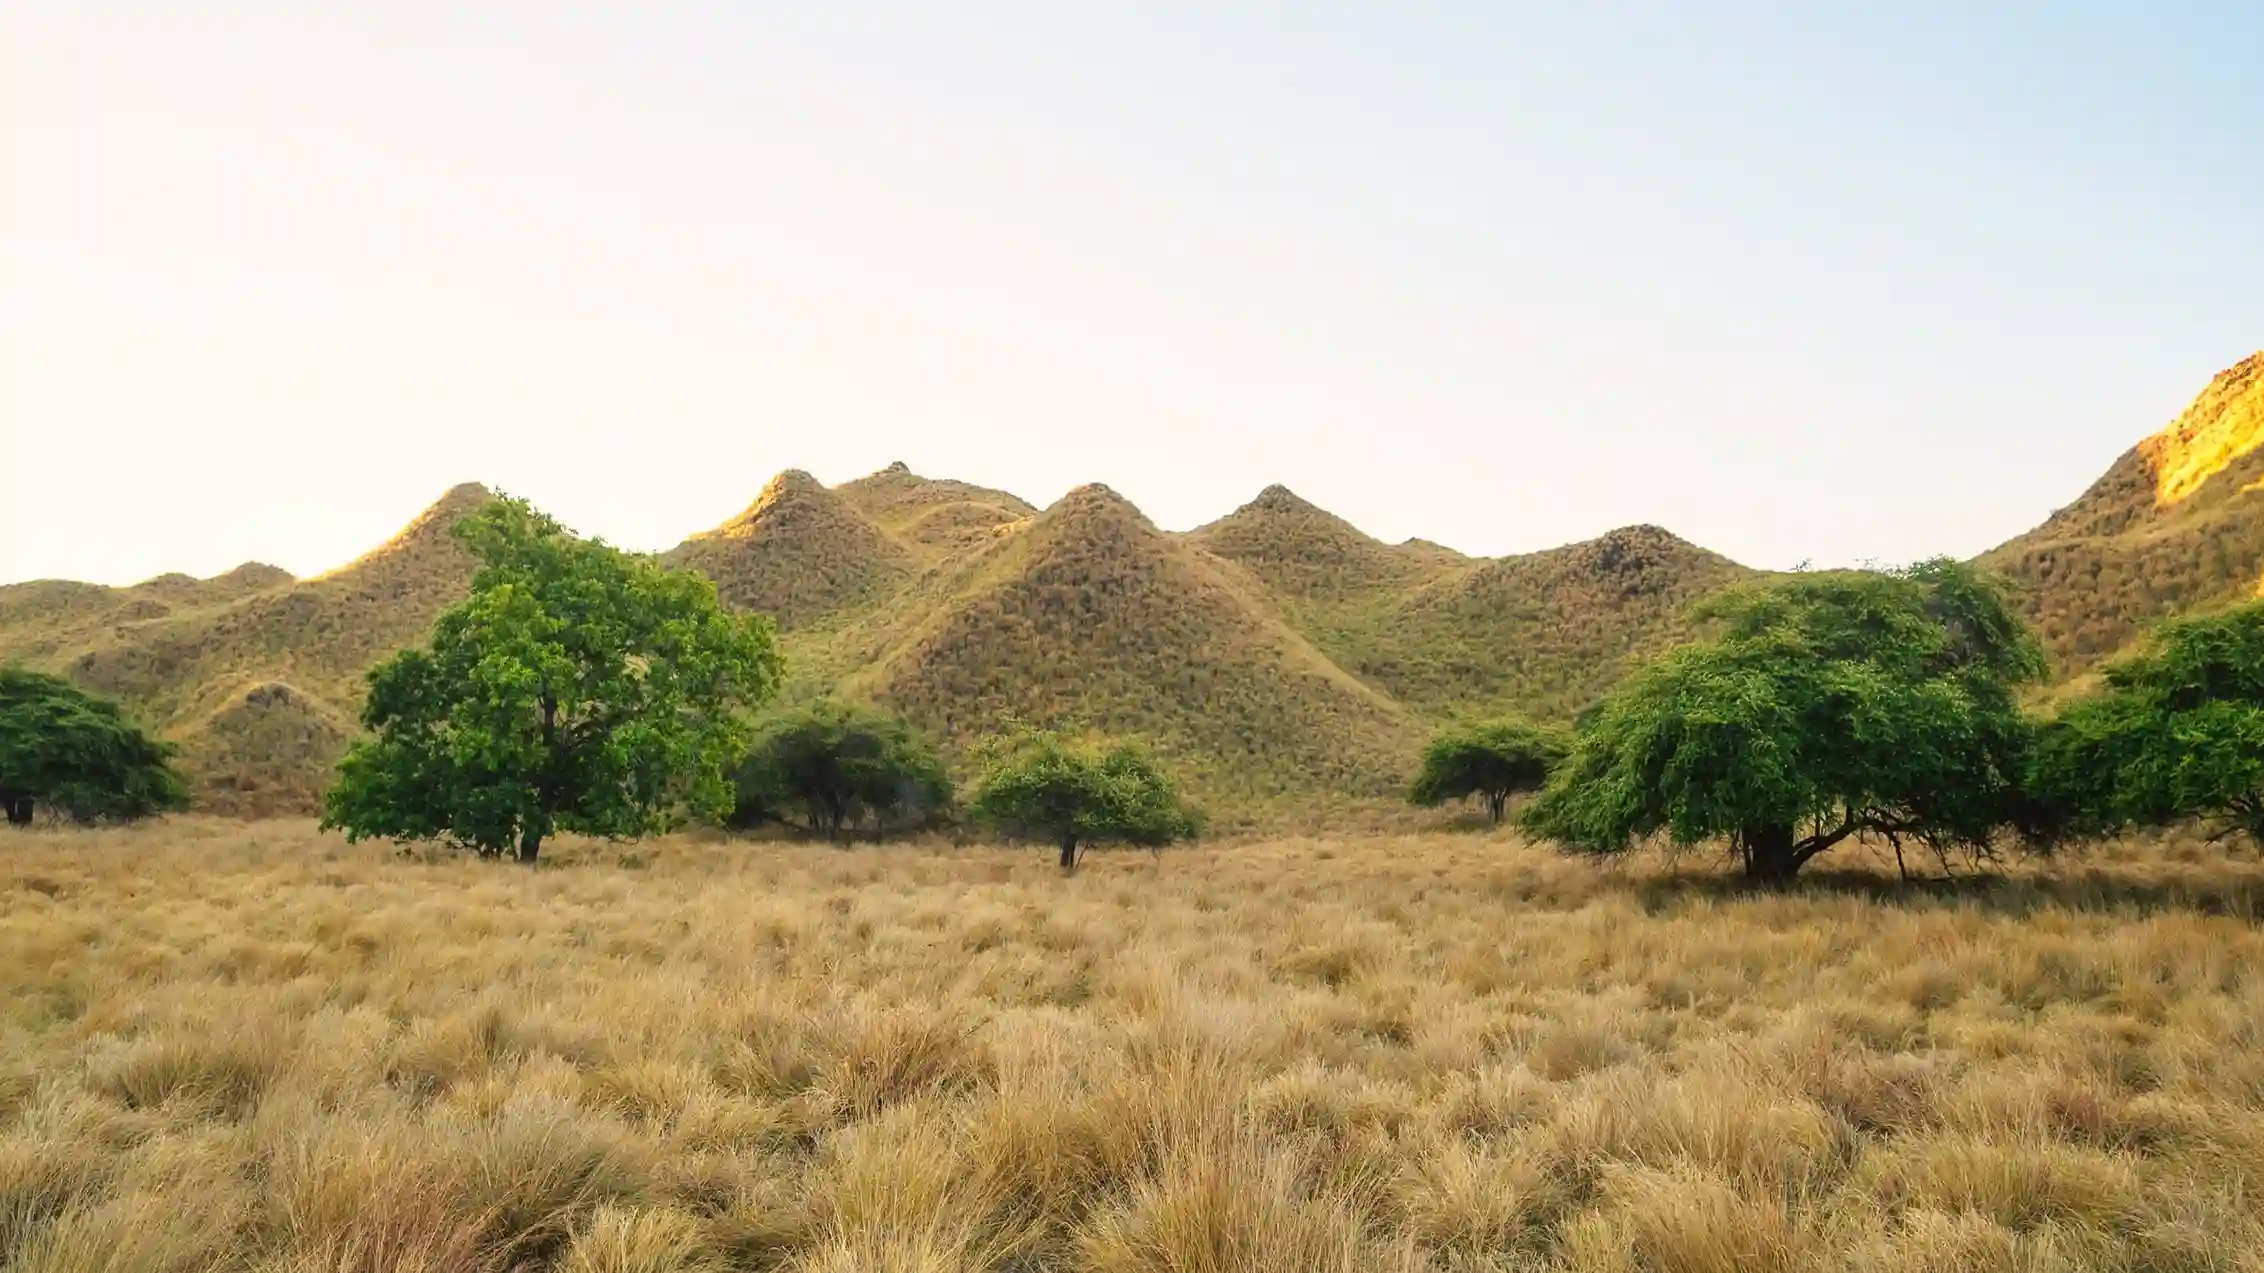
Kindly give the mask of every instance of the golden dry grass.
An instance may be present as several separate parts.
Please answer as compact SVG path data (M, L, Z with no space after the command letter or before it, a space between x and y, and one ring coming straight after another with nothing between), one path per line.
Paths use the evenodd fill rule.
M2196 853L2061 867L2056 874L1901 893L1843 876L1780 898L1645 868L1609 874L1498 838L1440 835L1272 841L1103 858L1065 881L1037 853L931 847L844 850L675 839L631 846L573 845L544 870L402 858L286 824L177 823L121 832L26 832L0 840L0 1266L18 1270L501 1271L505 1269L1297 1273L1319 1270L2252 1270L2264 1268L2264 871Z

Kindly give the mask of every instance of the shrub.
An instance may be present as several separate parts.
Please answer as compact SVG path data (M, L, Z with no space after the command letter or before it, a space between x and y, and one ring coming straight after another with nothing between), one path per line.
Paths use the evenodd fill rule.
M2044 837L2109 834L2135 827L2159 827L2194 820L2215 822L2217 835L2239 833L2264 846L2264 602L2253 602L2222 613L2168 622L2139 654L2105 669L2105 689L2077 701L2039 730L2027 780Z
M730 824L742 827L797 819L807 832L833 839L870 817L876 833L949 811L954 796L951 781L936 748L900 718L865 706L828 701L775 714L758 725L752 746L734 774L737 800Z

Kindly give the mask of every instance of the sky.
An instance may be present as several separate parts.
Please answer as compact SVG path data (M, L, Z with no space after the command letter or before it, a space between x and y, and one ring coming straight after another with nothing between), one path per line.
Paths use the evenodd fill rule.
M1228 3L674 4L12 0L0 5L0 581L59 576L112 583L262 560L308 575L358 556L461 480L523 494L580 531L654 550L727 519L786 467L836 483L899 461L1045 501L1103 480L1168 529L1193 528L1280 482L1387 541L1419 536L1484 555L1533 551L1646 521L1758 567L1974 554L2039 522L2264 339L2264 5L2154 3Z

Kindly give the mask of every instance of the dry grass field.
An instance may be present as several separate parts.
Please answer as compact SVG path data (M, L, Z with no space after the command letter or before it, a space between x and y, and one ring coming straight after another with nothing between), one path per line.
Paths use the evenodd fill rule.
M229 1269L316 1273L534 1269L899 1271L1734 1270L2264 1270L2264 870L2197 851L2061 864L2048 875L1903 891L1847 876L1764 897L1654 865L1609 872L1481 834L1285 840L1100 857L1067 881L1038 853L938 845L843 849L680 838L629 846L570 844L543 870L401 857L285 823L185 822L121 832L34 831L0 840L0 1267L32 1273Z

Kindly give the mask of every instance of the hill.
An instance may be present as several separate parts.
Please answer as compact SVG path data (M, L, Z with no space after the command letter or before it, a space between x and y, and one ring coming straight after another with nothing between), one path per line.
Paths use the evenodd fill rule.
M75 647L82 647L119 628L165 618L179 612L226 603L294 581L289 573L262 563L246 563L218 576L200 580L184 574L167 574L124 588L60 580L43 580L0 586L0 648L21 659L35 661Z
M1306 501L1282 485L1273 485L1226 517L1189 532L1188 540L1210 553L1243 566L1281 602L1324 605L1371 597L1379 592L1410 587L1463 560L1445 550L1416 541L1400 549L1388 547L1341 518Z
M849 503L803 471L791 470L774 477L750 508L717 528L693 537L663 557L669 564L697 570L712 579L727 605L772 615L783 630L791 630L880 597L900 585L913 566L912 553Z
M1638 653L1680 632L1679 606L1744 571L1651 527L1526 557L1475 560L1420 540L1388 546L1278 486L1198 531L1167 535L1106 486L1079 487L1043 513L1009 492L915 474L900 464L830 489L799 470L777 475L743 513L664 554L669 562L713 577L726 604L779 619L792 698L841 691L888 703L957 744L970 744L1014 717L1147 739L1201 795L1235 808L1325 795L1392 796L1429 725L1458 713L1511 709L1560 718L1582 706ZM0 656L56 670L121 699L182 746L205 808L246 813L309 809L354 729L366 669L418 638L467 587L474 564L446 531L489 493L472 484L453 489L389 542L339 571L302 582L261 566L202 582L172 575L124 590L48 581L0 589Z
M1350 673L1427 719L1506 712L1566 720L1609 687L1636 660L1690 634L1689 603L1754 573L1653 526L1623 527L1591 541L1500 559L1473 559L1420 539L1389 547L1278 485L1224 518L1189 533L1190 541L1245 568L1314 644Z
M200 804L220 811L262 813L311 809L358 716L363 673L383 657L420 639L440 612L468 590L474 561L447 532L454 522L491 498L486 488L470 483L451 490L388 542L337 571L299 582L270 567L245 567L202 583L171 575L130 589L89 591L90 585L27 584L0 597L0 658L69 674L75 681L128 702L148 725L182 743L185 766L198 785Z
M1394 790L1422 728L1403 708L1342 671L1283 621L1265 597L1249 592L1241 575L1201 549L1160 532L1133 506L1103 485L1079 487L999 544L907 641L854 684L945 736L964 741L992 731L1008 716L1145 738L1189 775L1190 784L1212 795L1263 798L1294 791L1382 795Z
M799 470L779 474L744 512L665 555L714 578L725 603L778 617L794 697L841 691L886 702L962 746L1016 717L1143 737L1172 761L1197 793L1231 808L1332 794L1383 797L1396 792L1424 732L1445 719L1507 711L1564 721L1590 703L1640 660L1692 634L1691 603L1759 574L1654 526L1631 526L1543 552L1475 559L1420 539L1389 546L1277 485L1220 519L1182 535L1163 532L1106 486L1080 487L1043 512L1009 492L916 474L900 464L829 489ZM304 580L255 564L206 581L170 574L122 589L50 580L0 587L0 657L58 671L125 700L182 746L206 807L246 812L309 808L354 726L365 669L416 639L467 587L473 564L446 530L489 494L473 484L452 490L385 545L331 574ZM2025 603L2064 672L2075 675L2124 647L2154 618L2252 595L2264 570L2264 353L2221 373L2177 420L2128 451L2086 493L2034 530L1981 557L2024 584Z
M949 479L933 479L916 474L899 461L878 472L844 483L835 490L840 499L905 544L934 560L981 548L1000 531L1036 514L1035 507L1009 493Z
M1346 667L1429 717L1515 712L1543 719L1567 720L1596 699L1636 663L1694 634L1690 605L1711 592L1757 577L1757 573L1651 525L1622 527L1590 540L1530 554L1469 561L1446 570L1411 592L1353 616L1319 639Z
M2179 418L2127 451L2083 494L2035 529L1983 555L1980 560L2021 583L2027 610L2063 674L2078 674L2125 648L2153 622L2168 615L2212 608L2255 594L2264 566L2264 352L2219 373Z

